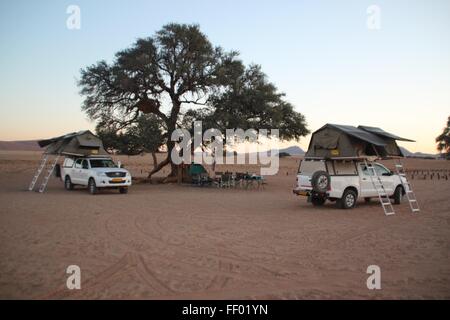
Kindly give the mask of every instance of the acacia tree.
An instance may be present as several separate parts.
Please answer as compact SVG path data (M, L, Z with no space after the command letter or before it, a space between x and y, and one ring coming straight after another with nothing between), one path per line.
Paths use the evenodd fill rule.
M302 115L294 111L290 104L282 100L282 94L277 93L275 86L269 83L259 67L253 66L246 69L236 52L225 52L219 47L214 47L196 25L167 24L152 37L137 40L131 48L118 52L111 64L101 61L82 70L79 84L82 94L85 98L82 108L92 120L100 120L106 127L112 126L119 131L134 124L141 114L153 114L164 123L167 157L150 171L150 176L168 164L172 165L171 175L175 175L177 167L171 163L170 155L176 143L169 138L172 132L183 125L182 104L187 106L186 120L196 116L201 120L207 120L207 124L217 124L214 128L244 128L279 128L283 138L298 138L308 132ZM189 109L197 105L203 106L203 116ZM212 121L218 117L222 118L220 122Z
M442 134L439 135L436 139L437 145L437 149L441 152L445 151L444 152L447 154L447 158L450 153L450 115L447 120L447 122L446 126L443 130Z

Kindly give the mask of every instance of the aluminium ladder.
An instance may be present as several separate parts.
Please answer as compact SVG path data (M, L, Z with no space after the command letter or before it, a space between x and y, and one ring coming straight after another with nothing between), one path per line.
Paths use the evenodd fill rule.
M375 168L371 162L369 164L366 159L365 161L365 165L369 173L369 176L374 187L377 192L379 199L385 214L387 216L395 214L395 211L393 207L390 199L383 184L382 179L378 175Z
M48 154L44 154L42 158L41 162L36 172L28 189L29 191L33 190L42 172L47 165L47 161L49 160L49 156ZM60 155L57 155L53 161L48 169L38 190L42 194L45 190L49 180L60 157Z
M406 197L407 197L411 212L415 213L420 211L419 205L416 197L411 186L411 185L407 179L406 173L402 164L400 160L399 159L397 164L395 164L396 172L400 177Z
M51 165L52 166L48 169L47 174L41 184L39 188L39 192L42 193L44 192L50 178L56 165L57 164L60 157L60 155L58 154Z
M48 159L48 155L46 154L45 153L42 157L40 164L32 180L28 189L30 191L32 191L39 177L43 170L46 165Z

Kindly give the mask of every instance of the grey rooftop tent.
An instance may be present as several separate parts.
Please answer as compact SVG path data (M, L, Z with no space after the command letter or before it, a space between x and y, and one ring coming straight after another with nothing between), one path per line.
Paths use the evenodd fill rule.
M69 156L109 156L108 152L104 149L102 140L96 136L89 130L74 132L58 137L38 141L38 143L41 148L46 147L45 154L51 154Z
M375 156L383 158L394 157L404 157L396 141L406 141L415 142L412 140L402 138L376 127L360 126L356 127L347 125L327 124L313 133L311 139L308 150L305 155L305 158L322 158L326 159L359 158L371 156Z

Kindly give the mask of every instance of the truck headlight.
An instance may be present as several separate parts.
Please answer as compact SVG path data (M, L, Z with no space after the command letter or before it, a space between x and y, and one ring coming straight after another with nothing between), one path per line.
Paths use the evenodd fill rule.
M97 172L97 176L105 177L106 175L106 173L102 172Z

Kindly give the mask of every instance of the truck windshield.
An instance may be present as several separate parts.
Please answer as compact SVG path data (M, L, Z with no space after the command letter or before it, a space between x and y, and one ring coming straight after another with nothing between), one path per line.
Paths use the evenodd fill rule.
M91 168L115 168L117 167L115 163L112 160L108 159L92 159L90 160Z

